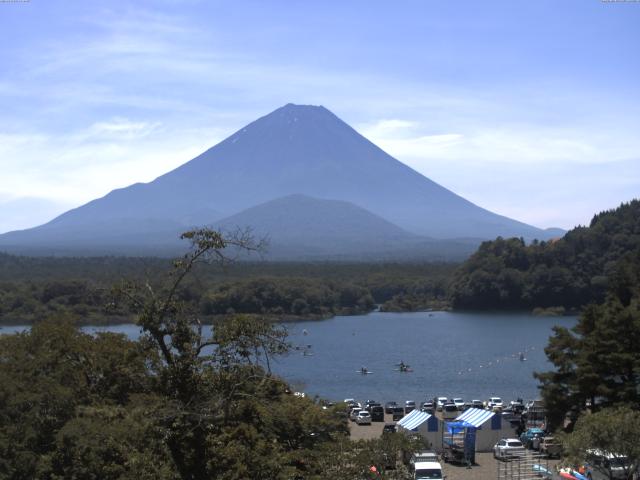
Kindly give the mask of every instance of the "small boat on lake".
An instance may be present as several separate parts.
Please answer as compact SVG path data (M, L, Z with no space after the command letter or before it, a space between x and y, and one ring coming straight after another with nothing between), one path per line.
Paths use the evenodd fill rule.
M399 364L395 364L399 367L394 371L404 372L402 373L408 373L413 372L413 369L409 366L411 365L405 364L405 363L401 361Z

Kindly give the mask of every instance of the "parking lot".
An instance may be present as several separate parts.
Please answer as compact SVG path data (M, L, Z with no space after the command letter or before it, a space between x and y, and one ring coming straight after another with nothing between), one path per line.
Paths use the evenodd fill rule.
M470 469L463 465L442 463L443 471L446 476L447 480L494 480L498 478L497 474L499 462L494 458L492 453L476 453L476 464ZM385 414L385 422L374 422L370 425L357 425L355 422L349 421L349 425L351 437L354 440L379 438L381 436L384 423L394 423L390 414ZM550 467L555 468L559 460L549 460Z

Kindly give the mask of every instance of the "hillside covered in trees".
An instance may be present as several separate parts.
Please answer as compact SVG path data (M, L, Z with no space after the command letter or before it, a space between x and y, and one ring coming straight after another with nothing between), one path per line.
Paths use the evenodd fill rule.
M278 320L326 318L338 314L356 314L370 312L378 303L384 310L411 310L437 306L446 301L447 287L456 264L436 263L378 263L374 264L354 263L239 262L224 271L207 265L197 265L192 276L184 281L180 289L181 298L198 309L203 319L212 321L216 316L236 313L257 314ZM133 317L125 308L111 309L113 287L125 278L141 281L163 279L171 264L168 260L156 258L92 257L85 258L25 257L0 254L0 324L29 324L48 317L64 315L75 320L77 324L98 324L131 322Z
M615 209L595 215L588 227L578 227L570 231L561 239L545 242L533 242L527 246L522 239L499 239L483 243L477 252L458 269L450 286L450 300L455 309L527 309L557 307L574 310L592 302L603 302L610 278L623 256L640 248L640 200L634 200Z

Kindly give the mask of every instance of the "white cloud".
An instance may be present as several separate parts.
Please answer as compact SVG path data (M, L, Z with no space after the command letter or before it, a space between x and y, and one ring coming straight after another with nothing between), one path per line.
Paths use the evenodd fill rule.
M3 173L1 189L6 197L17 198L44 198L70 205L78 205L105 194L115 188L123 187L138 182L148 182L196 156L221 139L224 133L217 129L184 129L170 132L154 122L122 120L98 122L85 129L55 136L37 133L0 136L0 168Z
M463 131L448 133L429 133L429 128L414 120L384 119L374 123L360 125L358 129L363 135L397 158L419 169L425 168L437 161L456 161L466 164L470 162L486 164L541 164L564 162L577 165L584 164L615 162L635 157L638 151L639 144L637 140L613 133L606 134L600 133L595 134L588 130L577 131L569 129L541 127L537 125L525 125L517 127L487 126L481 129L476 127Z

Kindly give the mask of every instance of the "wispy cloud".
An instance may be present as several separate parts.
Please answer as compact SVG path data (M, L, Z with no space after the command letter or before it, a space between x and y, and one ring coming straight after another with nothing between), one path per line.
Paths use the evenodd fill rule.
M564 162L575 165L597 163L610 163L633 158L637 155L640 144L636 138L623 132L611 132L607 134L589 129L578 131L565 128L550 128L534 124L509 127L498 125L488 125L482 128L475 126L462 131L447 133L428 133L429 129L416 120L384 119L374 123L359 125L359 131L391 154L406 162L419 167L428 165L434 160L441 160L480 163L487 165L498 163L517 164L541 164Z

